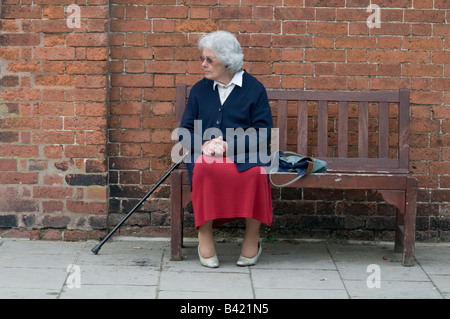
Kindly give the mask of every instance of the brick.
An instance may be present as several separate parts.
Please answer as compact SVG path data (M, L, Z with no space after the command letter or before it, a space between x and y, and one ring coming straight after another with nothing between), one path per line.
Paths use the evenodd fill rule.
M344 62L346 57L346 51L342 50L337 50L317 49L307 49L305 52L305 60L307 61L322 62Z
M81 47L90 46L88 47L97 46L106 46L108 41L107 34L105 33L90 33L86 34L70 34L66 36L66 45L69 46L83 46Z
M215 21L211 20L198 20L191 19L187 20L177 21L175 26L175 30L178 32L198 32L207 33L215 31L218 29L217 24Z
M33 189L33 198L49 198L60 199L71 198L73 194L74 188L64 187L42 186L35 186Z
M8 65L8 71L14 73L19 72L23 72L38 73L40 70L40 63L37 61L25 61L23 62L9 62Z
M154 73L185 73L186 71L186 63L182 61L173 61L169 62L161 61L147 61L146 64L147 72Z
M6 90L2 92L0 90L0 99L2 99L6 101L29 101L40 100L41 98L41 93L39 89L34 89L16 88L18 89L14 89Z
M107 171L106 161L104 160L86 160L86 173L102 173Z
M101 200L105 201L107 198L107 188L103 187L93 186L87 188L87 199L97 200Z
M51 216L47 215L43 218L42 223L43 227L50 228L66 228L69 223L70 223L71 219L70 217L66 216Z
M273 66L274 72L278 74L289 75L313 75L314 70L314 66L312 64L308 63L304 63L300 64L296 63L274 63Z
M418 77L425 76L438 77L442 77L443 73L443 67L440 65L434 65L412 64L406 64L404 65L403 66L403 75L405 76Z
M376 39L372 37L337 37L336 40L336 48L356 48L365 49L376 48Z
M15 159L0 159L0 170L3 171L16 171L17 169L17 160Z
M146 74L138 74L134 75L128 74L113 74L111 77L111 86L114 87L153 87L153 77Z
M67 26L67 23L65 19L61 20L34 20L32 26L31 31L37 33L43 32L48 33L68 33L72 31L72 29Z
M418 50L440 50L443 48L443 44L442 39L436 38L423 38L415 37L413 38L405 38L403 42L403 49Z
M308 47L312 47L312 37L307 35L275 35L271 38L273 38L272 43L274 47L285 47L283 48L292 47L299 47L303 48Z
M315 16L314 8L295 8L289 7L291 8L275 8L275 19L278 20L313 20Z
M3 46L36 46L40 45L41 39L40 35L38 34L3 34L1 35L0 36L0 44Z
M85 103L81 104L79 112L77 114L81 116L103 117L107 115L107 104L103 102L93 102L91 103ZM84 106L84 108L81 107Z
M11 213L12 212L16 213L29 212L37 212L39 209L39 204L38 202L34 200L20 199L7 199L0 201L0 212L7 212Z
M64 19L65 17L65 12L63 7L57 6L51 6L47 7L44 7L43 10L43 17L49 19Z
M404 18L405 22L418 22L439 23L444 23L445 21L445 12L442 10L422 10L416 9L414 10L406 10L404 15L405 17Z
M66 101L81 101L98 102L105 101L106 99L106 95L107 93L105 89L70 89L66 90Z
M18 142L19 140L19 136L18 132L10 131L0 131L0 143L7 143Z
M39 150L38 146L18 145L11 145L3 146L0 149L0 156L9 157L37 157L39 154Z
M38 48L34 48L34 55L35 59L40 60L71 60L75 59L75 48L71 47L36 47Z
M18 227L18 220L16 215L0 215L0 228L5 228Z
M106 185L106 176L102 175L82 174L70 174L66 175L65 179L68 185L77 186L85 186L98 185L102 186Z
M308 22L307 26L308 30L308 33L313 34L318 34L322 35L326 34L341 35L347 35L348 33L348 24L346 23L340 23L320 22Z
M0 172L0 184L37 184L38 182L38 173L36 172Z
M150 168L150 163L149 159L145 158L139 158L117 157L110 157L109 166L110 169L119 169L117 170L125 169L129 169L146 170Z
M4 129L14 129L18 130L23 129L38 129L40 125L39 120L38 118L28 117L19 118L15 117L9 117L11 118L0 119L0 126Z
M5 5L2 9L2 13L1 18L4 19L40 19L42 14L42 8L39 6L29 6L25 5L21 6L22 5L7 6Z
M125 71L128 73L144 73L145 71L145 62L143 61L137 61L131 60L133 61L127 61L125 64Z
M34 143L41 144L73 144L74 142L74 133L69 131L37 131L32 134L32 139Z
M121 20L115 19L111 21L111 31L114 32L151 32L152 26L152 22L149 20Z
M346 87L346 79L343 77L315 77L313 78L307 78L306 81L306 88L309 89L325 89L340 90L344 90Z
M35 83L36 85L45 86L72 86L74 81L74 77L73 76L65 75L46 75L44 76L37 76L35 79Z
M68 200L66 204L67 210L67 211L75 213L86 214L105 214L107 211L106 203L94 202L87 202Z
M396 51L379 50L375 51L369 51L368 60L368 62L375 62L379 63L388 62L408 62L409 60L409 53L404 51Z
M50 103L39 103L35 104L33 112L34 115L39 115L44 116L48 115L69 116L74 115L74 108L73 103L52 103L48 102Z
M106 150L104 146L102 145L97 146L87 145L66 145L64 148L64 152L66 157L71 158L102 158L105 156Z
M176 89L170 88L158 88L154 89L148 88L149 89L144 89L144 97L146 100L159 101L174 101L176 96Z
M153 48L147 48L125 47L112 47L111 50L111 58L114 59L129 59L127 60L134 59L140 60L143 59L152 59L153 57Z
M107 60L108 58L108 49L106 48L102 48L88 47L86 50L86 59L89 60Z
M151 34L147 35L147 44L150 46L183 46L187 45L187 36L188 35L172 33L174 34Z
M187 18L188 16L188 7L183 5L184 6L154 6L150 8L147 12L147 18L156 18L160 19L164 18L173 19L180 19Z
M65 130L102 130L106 129L106 121L104 118L98 117L66 117L64 120L64 126ZM64 143L67 144L69 143Z
M105 74L107 71L107 62L103 61L75 61L73 62L67 62L67 66L66 70L67 74Z
M111 131L110 134L110 141L113 142L127 142L142 143L151 142L151 135L149 130L144 130L140 131L136 130L128 130L124 131L120 130L122 131Z

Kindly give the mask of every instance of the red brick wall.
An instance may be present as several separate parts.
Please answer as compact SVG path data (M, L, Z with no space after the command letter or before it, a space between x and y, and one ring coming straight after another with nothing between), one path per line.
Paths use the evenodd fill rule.
M108 65L108 1L98 1L82 8L80 28L68 28L66 17L71 14L65 12L69 1L38 0L32 6L30 1L2 0L1 12L0 59L1 78L0 107L0 226L4 236L19 236L54 239L74 239L86 237L99 237L95 230L104 228L106 224L107 202L107 147Z
M2 0L0 66L2 76L0 98L0 200L0 230L3 234L50 237L94 237L102 233L107 222L107 202L109 202L109 225L114 223L139 200L170 166L171 135L174 125L175 84L183 81L191 85L202 77L196 42L202 33L220 29L235 32L244 48L246 69L261 80L267 88L303 89L376 90L411 89L411 172L420 180L417 227L419 239L449 239L450 199L450 124L450 67L450 0L374 0L381 10L381 27L369 29L366 22L371 13L366 10L370 0L271 0L200 0L91 0L81 3L81 28L66 28L68 0L30 0ZM275 229L285 236L348 236L354 238L392 238L393 209L379 200L379 195L360 191L274 190ZM170 188L166 185L161 187L120 232L126 234L168 235ZM187 215L187 224L192 226L192 215Z

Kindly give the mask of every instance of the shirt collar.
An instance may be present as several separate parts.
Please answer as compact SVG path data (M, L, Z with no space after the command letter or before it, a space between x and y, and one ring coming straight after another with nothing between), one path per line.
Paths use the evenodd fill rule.
M214 91L217 85L218 85L223 88L227 88L234 84L242 88L243 76L244 70L237 72L232 79L227 85L223 85L223 84L216 81L214 81L213 87Z

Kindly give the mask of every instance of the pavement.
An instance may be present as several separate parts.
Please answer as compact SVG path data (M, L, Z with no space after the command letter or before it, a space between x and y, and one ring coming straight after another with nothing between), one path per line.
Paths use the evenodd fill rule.
M40 241L17 239L0 239L0 299L175 299L182 300L207 299L258 300L279 299L370 299L377 298L397 299L450 299L450 244L434 244L416 243L416 262L414 267L402 267L400 254L393 253L393 243L340 242L316 240L281 240L262 244L263 252L256 266L239 268L235 263L240 253L240 242L232 239L217 240L216 248L221 265L216 270L200 266L197 254L197 242L193 239L185 239L184 257L183 261L170 261L170 243L168 238L146 239L123 237L114 237L103 246L97 256L91 252L97 241L72 242Z

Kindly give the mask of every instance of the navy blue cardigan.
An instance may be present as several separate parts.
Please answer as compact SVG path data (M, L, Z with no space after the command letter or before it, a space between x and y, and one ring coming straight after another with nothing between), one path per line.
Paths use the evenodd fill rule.
M191 159L186 164L191 182L195 160L201 155L201 145L206 141L221 135L228 144L228 151L227 156L231 158L237 167L238 171L244 171L255 166L270 166L270 149L271 129L273 125L272 115L265 88L258 80L244 71L242 87L235 86L223 105L221 105L218 89L213 88L214 81L204 78L195 84L191 89L187 105L181 121L179 133L179 139L182 145L191 151Z

